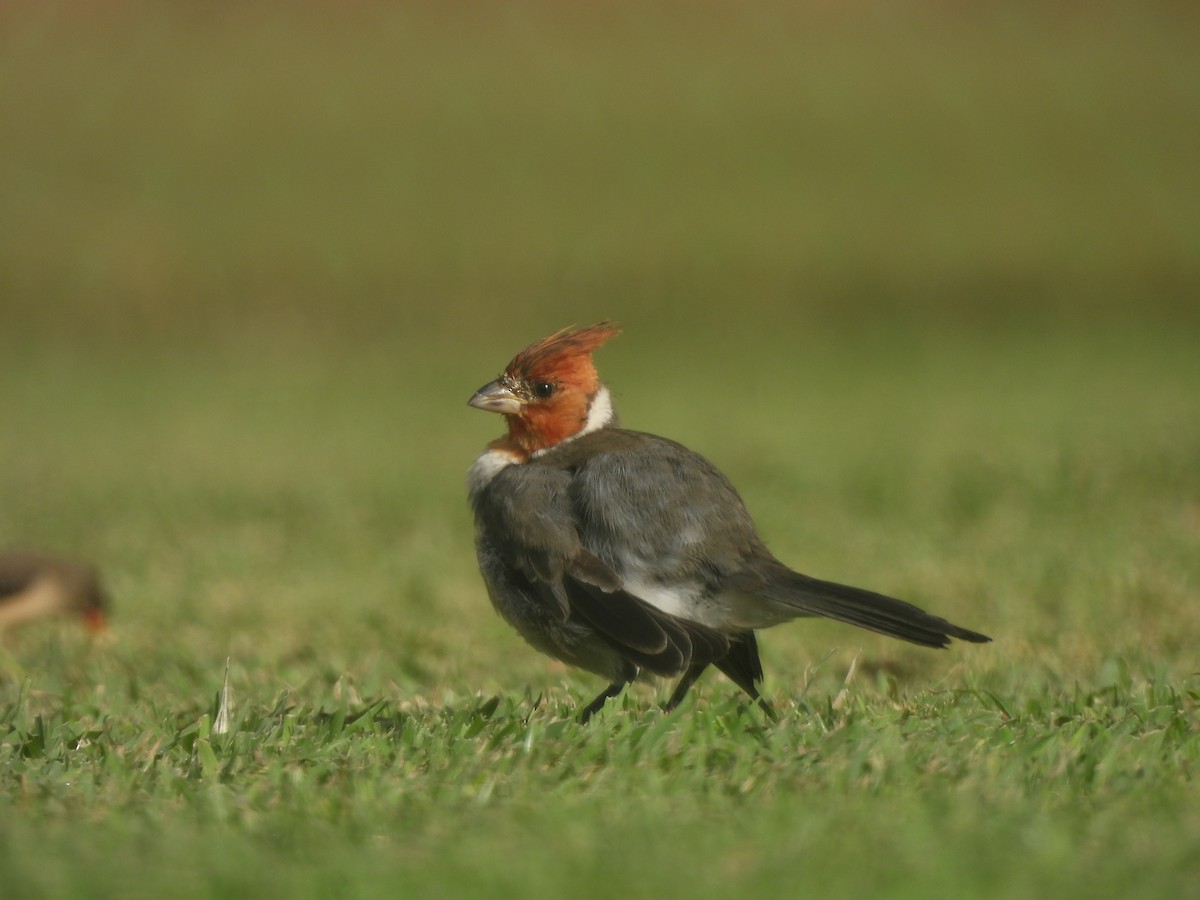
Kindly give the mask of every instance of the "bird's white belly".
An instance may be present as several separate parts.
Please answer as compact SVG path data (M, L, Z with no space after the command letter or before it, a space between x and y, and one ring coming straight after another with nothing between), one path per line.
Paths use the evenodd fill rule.
M769 627L796 618L796 610L751 594L736 592L713 593L705 591L699 583L684 582L676 585L665 585L634 573L623 578L624 590L660 610L681 619L699 623L722 632Z
M686 582L675 585L664 585L632 573L622 578L624 590L660 610L681 619L700 623L718 629L728 625L728 614L714 597L705 596L700 584Z

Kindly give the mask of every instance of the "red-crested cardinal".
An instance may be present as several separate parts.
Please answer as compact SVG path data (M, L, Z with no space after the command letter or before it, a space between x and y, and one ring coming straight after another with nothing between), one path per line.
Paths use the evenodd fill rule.
M0 632L40 617L55 615L76 615L81 617L90 631L102 631L106 626L105 608L106 600L98 574L93 567L80 561L59 558L32 551L12 551L0 555Z
M506 416L508 434L490 443L471 468L467 484L475 518L477 560L494 607L535 649L606 678L611 683L581 712L584 722L633 680L647 675L682 676L664 709L674 709L707 666L714 665L766 709L756 686L763 675L754 631L800 617L824 616L924 646L944 648L952 638L985 643L991 638L955 625L906 602L866 590L815 579L791 570L769 553L733 485L709 460L668 439L618 427L610 392L600 381L590 355L620 329L603 321L587 328L562 330L520 351L500 377L477 390L468 405Z

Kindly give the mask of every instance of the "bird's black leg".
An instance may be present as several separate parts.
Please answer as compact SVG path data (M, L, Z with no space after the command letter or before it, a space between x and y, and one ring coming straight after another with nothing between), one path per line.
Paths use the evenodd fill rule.
M708 663L691 664L684 674L676 688L663 708L664 712L670 712L676 708L684 698L692 686L707 667Z
M774 711L759 694L756 684L763 676L755 635L751 630L739 635L739 639L731 642L730 653L714 665L750 696L772 721L778 721Z
M580 715L580 723L587 723L592 716L604 706L607 700L620 694L627 684L626 682L617 682L610 685L585 707Z
M720 670L734 681L738 686L742 688L773 722L778 722L778 716L768 703L762 698L754 682L746 680L740 677L742 673L735 669L731 671L724 666L721 661L716 664Z

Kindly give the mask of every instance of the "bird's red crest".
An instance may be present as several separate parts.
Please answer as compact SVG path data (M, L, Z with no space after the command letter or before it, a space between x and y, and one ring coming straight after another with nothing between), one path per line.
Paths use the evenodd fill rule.
M603 344L620 333L620 328L608 321L603 321L580 329L566 328L528 346L515 356L506 368L506 373L514 377L525 378L553 373L562 376L574 374L585 375L589 368L594 378L594 369L589 356Z

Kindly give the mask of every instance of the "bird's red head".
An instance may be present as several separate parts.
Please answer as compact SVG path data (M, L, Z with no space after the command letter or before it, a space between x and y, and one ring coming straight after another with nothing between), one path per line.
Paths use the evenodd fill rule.
M525 348L513 358L500 378L479 389L468 402L474 407L505 414L510 433L500 444L526 457L585 431L610 424L613 418L611 406L590 355L606 341L620 333L620 329L611 322L601 322L581 329L563 329Z

